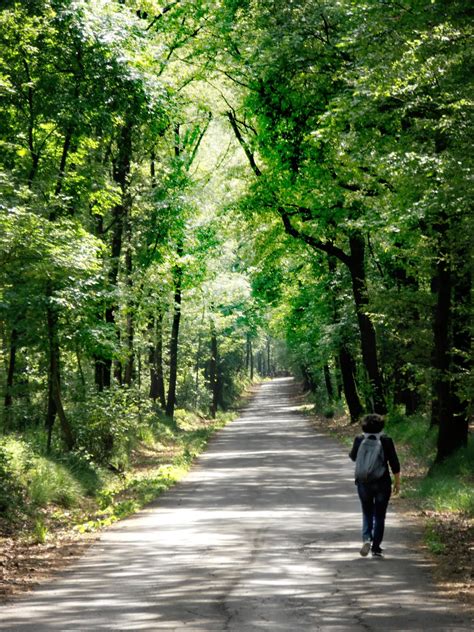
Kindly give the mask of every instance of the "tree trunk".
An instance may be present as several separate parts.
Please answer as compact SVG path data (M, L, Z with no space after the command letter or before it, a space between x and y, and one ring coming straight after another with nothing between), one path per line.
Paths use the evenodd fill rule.
M459 259L459 267L451 269L451 259L448 246L447 224L437 226L441 245L437 266L437 271L434 288L437 293L437 300L433 322L434 342L433 365L433 403L431 424L439 426L436 462L440 462L461 447L467 445L469 424L468 401L460 395L458 380L463 373L468 374L471 368L470 363L471 341L469 315L469 305L471 289L471 276L464 259Z
M80 350L79 344L77 344L76 349L76 355L77 367L78 375L81 387L81 391L85 397L86 389L86 379L84 373L81 359Z
M218 357L218 348L217 337L214 325L211 323L211 352L209 368L209 378L212 397L210 411L210 415L212 419L215 419L217 411L219 395Z
M73 128L71 124L67 129L63 143L63 147L60 162L58 177L56 183L54 195L57 199L62 190L66 168L67 161L69 152L71 147L71 143L73 134ZM51 221L55 219L54 216L50 216Z
M16 363L16 359L18 339L18 332L16 328L13 328L11 332L10 341L10 348L6 384L4 404L4 410L5 414L4 431L8 430L11 422L11 409L13 401L13 389Z
M170 344L170 358L169 377L168 394L166 406L166 415L173 419L176 400L177 370L178 368L178 352L179 332L181 313L182 291L182 282L183 270L180 262L174 267L174 304L172 328ZM177 253L179 258L183 252L183 245L179 245Z
M162 327L163 315L161 310L159 310L156 318L150 324L149 328L151 335L149 359L150 365L150 398L156 401L158 399L161 409L166 410L166 403L164 382L163 369L163 354Z
M196 351L194 371L195 371L194 380L195 395L194 400L194 406L196 410L198 408L199 392L199 374L201 358L202 348L202 336L201 331L199 331L198 338L198 342Z
M392 376L393 388L393 401L394 405L400 404L404 406L406 415L410 416L415 414L419 408L421 403L421 398L419 394L419 389L414 370L406 365L403 361L403 358L398 357L399 362L395 364ZM401 322L399 327L404 327Z
M322 241L314 237L305 234L296 229L291 223L290 217L283 207L279 209L286 232L292 236L302 240L316 250L324 252L331 257L335 257L348 267L351 275L352 288L359 327L363 360L369 383L371 408L377 413L385 414L387 410L381 373L379 369L377 355L377 344L374 326L366 311L369 305L365 268L365 242L363 237L359 232L355 232L349 237L350 255L330 242Z
M437 461L443 460L457 449L467 446L469 431L469 400L463 395L459 381L463 375L471 375L472 369L472 346L470 312L469 306L472 288L472 282L470 272L467 268L464 272L458 268L454 289L454 304L452 312L453 329L452 340L450 395L450 418L451 424L448 428L443 419L439 427ZM467 257L464 261L470 261Z
M267 351L267 376L271 376L272 371L271 370L271 346L270 339L268 336L267 341L266 349Z
M49 352L48 387L48 398L46 422L47 434L47 452L51 450L52 432L56 415L59 417L62 434L67 447L70 451L74 445L74 439L71 427L67 418L62 404L60 370L60 350L58 332L58 319L56 309L52 303L53 291L52 282L48 281L46 288L46 309ZM73 130L72 126L69 126L64 139L57 180L54 193L56 197L61 193L68 156L70 150ZM49 214L49 221L54 222L57 216L53 205Z
M395 350L395 369L392 376L394 404L401 404L405 406L406 415L413 415L421 405L420 390L420 382L411 366L407 361L413 342L401 341ZM398 290L415 292L419 291L419 282L414 276L407 274L407 257L402 256L397 258L395 265L389 272L391 277L395 280ZM405 309L402 317L397 319L394 324L397 329L401 331L419 322L420 316L418 308L410 301L405 301L402 296L401 300L405 303ZM396 248L403 249L403 243L394 243Z
M133 381L134 365L134 302L132 296L133 287L132 282L132 273L133 267L132 252L131 220L129 214L126 223L126 231L127 241L125 257L125 264L126 282L128 290L126 321L126 334L127 356L124 368L124 383L130 387Z
M303 391L307 391L316 392L316 385L313 376L310 371L306 366L302 365L301 367L301 371L303 378Z
M70 451L74 446L74 439L71 427L66 416L62 405L60 371L60 350L58 336L58 320L55 308L51 305L52 289L49 282L46 293L47 299L47 324L49 348L48 392L48 401L46 425L48 433L47 444L47 450L50 451L52 435L52 431L56 415L59 417L62 433L66 446Z
M112 231L110 264L108 278L110 286L115 289L117 285L125 222L131 203L129 187L129 178L132 155L132 132L133 126L130 118L121 129L117 159L113 164L113 180L121 187L121 201L112 208ZM95 375L99 380L96 384L100 390L111 385L112 358L100 358L95 361L101 366L96 367ZM114 303L107 305L105 319L106 323L115 328L116 324L115 313L119 306ZM121 382L121 371L116 368L115 374ZM116 336L119 337L119 331Z
M436 302L433 315L432 390L432 401L431 426L440 426L444 419L449 418L450 380L449 370L450 366L450 336L451 296L452 286L447 251L439 252L439 257L436 267L436 273L432 281L431 287L436 296Z
M250 334L247 334L245 338L245 372L248 374L250 370Z
M365 269L365 245L364 238L358 233L353 233L349 240L351 253L349 266L352 283L352 287L360 333L362 355L369 382L371 407L374 412L384 415L387 411L383 386L382 376L379 368L377 354L377 345L375 329L367 311L369 305Z
M336 381L337 399L340 400L342 396L343 392L343 387L341 371L339 356L335 356L334 359L335 366L336 368L335 373Z
M106 387L110 386L110 371L106 367L107 361L101 358L95 357L94 366L94 380L97 387L99 391L103 391Z
M341 372L344 394L349 411L351 423L357 423L363 412L363 407L358 394L357 387L354 376L354 361L348 349L343 345L342 345L339 352L339 363Z
M38 170L40 155L39 151L36 148L34 135L36 114L35 113L35 96L33 87L34 83L31 76L29 64L27 58L22 59L28 86L27 91L28 130L28 144L31 160L30 170L28 176L28 187L31 189Z
M148 326L149 341L148 344L148 357L150 376L150 381L149 398L156 402L159 393L158 386L156 360L156 321L154 318L149 321Z
M253 341L249 340L250 361L250 380L253 381L254 379L254 358L252 342Z
M127 349L127 359L123 371L123 383L127 385L127 386L131 386L133 381L134 371L134 328L133 317L129 312L127 315L126 335Z
M262 365L262 354L260 350L257 354L257 372L261 375L263 374Z
M334 390L332 384L330 370L328 365L324 363L323 371L324 369L324 375L326 388L329 402L333 402L334 398Z

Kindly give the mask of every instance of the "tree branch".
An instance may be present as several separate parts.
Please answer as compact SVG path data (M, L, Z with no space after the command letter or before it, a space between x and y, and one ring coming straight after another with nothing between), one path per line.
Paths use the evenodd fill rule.
M145 30L148 31L168 12L175 6L179 4L180 4L181 0L176 0L163 8L159 14L155 16Z
M301 232L292 225L289 215L284 208L280 207L279 206L278 211L282 219L286 233L297 239L301 240L314 249L322 251L330 255L335 257L348 266L350 266L351 261L349 256L340 248L329 242L322 241L316 238Z
M293 237L303 241L314 249L322 251L337 258L346 265L350 267L351 263L351 257L345 253L342 249L336 246L331 242L327 241L323 241L302 232L295 228L291 223L290 215L293 216L297 214L306 218L311 217L311 209L300 206L296 206L297 212L289 213L283 206L278 206L278 212L282 219L286 233ZM247 157L251 167L257 177L261 177L262 173L255 161L253 153L241 132L234 111L231 110L226 113L238 142L240 143Z
M262 175L261 171L256 163L253 153L250 148L247 142L244 138L238 125L237 120L233 111L228 111L226 114L229 120L235 135L238 141L242 147L247 157L251 167L257 177Z
M186 169L189 169L194 161L195 158L202 141L212 119L212 112L209 112L207 120L193 148L190 156L188 160L186 165Z
M232 81L238 85L250 90L252 89L250 85L249 84L242 81L233 76L227 71L218 68L217 70Z

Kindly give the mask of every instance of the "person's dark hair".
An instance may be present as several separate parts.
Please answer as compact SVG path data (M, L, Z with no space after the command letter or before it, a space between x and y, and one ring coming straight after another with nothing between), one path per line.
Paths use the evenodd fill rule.
M377 433L382 431L384 427L385 422L382 416L378 414L373 413L364 416L361 422L363 432L368 433Z

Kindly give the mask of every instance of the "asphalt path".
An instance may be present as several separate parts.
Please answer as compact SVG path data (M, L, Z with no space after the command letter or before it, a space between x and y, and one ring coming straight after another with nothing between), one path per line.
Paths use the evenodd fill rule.
M455 603L441 599L432 583L427 561L416 550L410 530L389 508L385 542L385 559L360 558L360 511L353 481L353 466L339 443L315 431L292 406L289 396L293 385L290 379L277 379L262 385L257 395L242 416L217 434L186 479L147 509L107 530L78 563L35 591L0 609L0 629L31 632L125 630L129 631L332 632L396 632L419 631L467 632L473 629L467 615L459 612Z

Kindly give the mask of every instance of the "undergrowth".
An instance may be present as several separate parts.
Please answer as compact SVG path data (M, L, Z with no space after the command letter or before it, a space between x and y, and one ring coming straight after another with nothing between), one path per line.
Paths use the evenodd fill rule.
M386 431L394 440L396 444L403 445L409 454L427 468L427 474L413 483L406 491L407 495L418 499L422 508L439 512L458 512L470 516L474 516L474 441L471 436L467 446L457 451L441 463L435 463L437 432L437 428L430 428L428 421L422 417L409 417L393 415L387 420Z
M212 434L232 418L232 413L219 413L216 420L206 420L192 413L178 409L173 423L157 416L145 427L140 427L137 435L129 439L127 453L120 444L120 459L100 459L82 446L67 454L57 449L46 455L41 433L30 432L28 436L8 435L0 439L0 535L21 534L35 542L45 542L51 529L74 526L80 532L98 529L135 512L172 486L186 473L196 456L203 450ZM143 451L148 453L146 464L134 463Z

